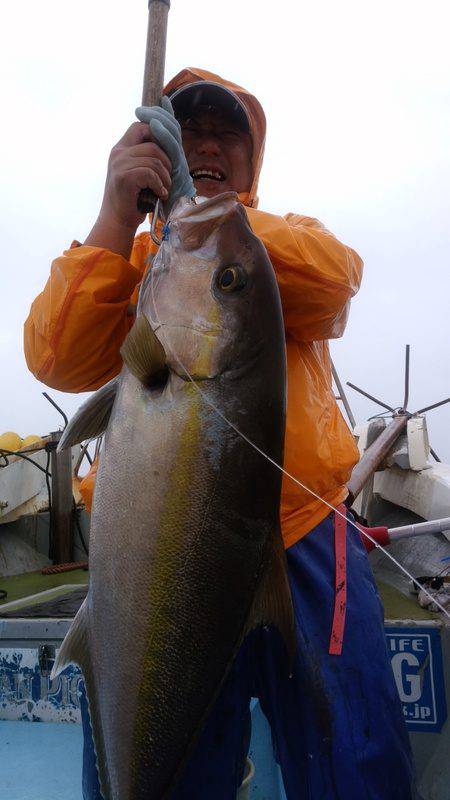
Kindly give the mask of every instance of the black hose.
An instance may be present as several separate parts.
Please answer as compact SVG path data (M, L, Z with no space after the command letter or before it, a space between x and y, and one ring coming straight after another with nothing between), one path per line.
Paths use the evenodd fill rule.
M48 463L46 468L44 468L30 458L19 451L11 451L1 447L0 452L0 458L4 459L5 463L3 464L0 463L0 468L4 468L9 465L8 456L17 456L31 463L41 471L45 473L51 477L51 473L48 472Z
M52 493L51 489L49 468L51 455L51 450L47 448L47 452L46 477L46 482L48 497L48 502L49 518L48 529L49 543L48 556L51 561L53 560L53 536L52 513Z
M47 462L45 468L38 464L30 458L19 451L11 451L1 447L0 458L4 458L5 464L0 464L0 468L3 468L9 465L9 463L7 455L11 456L12 455L17 456L29 462L45 474L48 497L49 521L49 543L48 556L51 561L53 558L53 542L52 519L52 504L50 478L51 478L51 472L49 471L51 452L50 448L45 447L47 454Z
M53 560L53 540L52 517L52 500L50 480L51 474L49 470L51 454L51 448L46 447L47 455L47 463L45 468L38 464L30 458L19 451L12 451L2 448L0 452L0 458L6 460L4 464L0 464L0 469L9 465L7 455L11 455L18 456L31 463L41 471L45 473L48 498L49 520L49 545L48 556L50 560ZM80 539L86 555L90 555L84 537L78 516L78 510L73 496L74 517ZM0 590L0 599L4 599L6 593L3 598L1 593L5 590ZM88 462L92 463L90 457Z
M82 530L78 514L80 514L76 504L75 498L73 496L73 510L75 522L80 539L84 550L86 555L89 556L89 550L86 544Z

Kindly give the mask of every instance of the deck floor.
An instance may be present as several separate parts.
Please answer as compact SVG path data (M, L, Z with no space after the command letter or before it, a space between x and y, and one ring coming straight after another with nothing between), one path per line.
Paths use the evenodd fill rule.
M81 784L83 738L81 725L68 723L49 723L17 721L0 721L0 798L7 800L83 800ZM250 800L286 800L279 769L273 758L269 727L257 702L252 700L252 736L249 754L255 765L256 772L250 788Z
M66 800L82 800L81 777L82 747L82 730L80 725L65 723L50 723L6 721L0 721L0 752L1 796L8 800Z
M89 573L81 569L71 571L57 574L43 575L39 571L6 577L0 577L0 588L6 590L8 594L6 598L0 601L0 607L8 603L37 593L46 590L66 584L88 584Z

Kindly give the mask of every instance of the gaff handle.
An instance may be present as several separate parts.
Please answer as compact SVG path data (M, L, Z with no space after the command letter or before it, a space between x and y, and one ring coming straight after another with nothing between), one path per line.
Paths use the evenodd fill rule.
M153 213L158 199L154 192L148 188L140 190L137 201L137 207L140 212L144 214Z
M168 13L170 8L170 0L149 0L148 5L149 10L147 36L142 102L142 106L152 106L160 104L163 90ZM137 202L137 208L142 213L148 213L154 211L157 199L156 195L149 189L142 189L139 194Z

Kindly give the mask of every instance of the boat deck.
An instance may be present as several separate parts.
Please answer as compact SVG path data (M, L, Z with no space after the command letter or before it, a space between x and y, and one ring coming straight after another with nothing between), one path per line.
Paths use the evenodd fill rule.
M82 800L81 778L83 737L81 725L70 723L32 723L0 720L0 760L2 779L2 790L8 800ZM250 785L249 800L286 800L279 769L272 757L269 728L256 700L252 704L252 737L249 754L255 765L255 776Z
M40 605L44 602L58 599L58 588L61 587L61 598L66 595L69 588L76 588L75 584L82 586L88 584L89 574L86 570L80 569L72 571L58 574L42 575L40 571L8 577L0 578L0 588L7 591L7 596L4 600L0 600L0 617L4 606L8 616L22 617L20 610L27 607L27 616L38 616L66 617L71 615L60 609L55 601L54 613L40 614ZM439 619L440 615L428 611L419 605L414 595L407 596L391 585L383 581L377 580L378 587L385 611L385 620L400 619L424 620ZM42 592L50 592L47 596L35 597ZM80 598L78 605L82 603L83 593L78 593ZM8 605L17 602L10 610ZM31 612L35 605L35 613ZM74 608L72 616L77 612Z
M406 595L401 592L395 587L377 579L377 587L383 604L385 620L413 620L417 621L424 620L441 620L442 614L431 612L420 606L415 595Z
M0 610L5 605L17 600L24 598L29 598L41 592L69 584L87 584L89 573L83 569L79 569L68 572L46 575L42 575L40 570L6 577L0 577L0 589L7 591L7 597L0 601Z
M0 720L0 771L8 800L82 800L81 782L82 760L82 725L66 722L37 722ZM6 648L24 647L23 634L14 634L18 642L8 642L7 629L12 626L44 626L48 623L42 616L59 618L50 624L60 624L66 629L81 602L88 583L89 573L83 569L59 574L46 575L36 572L0 579L0 587L8 592L7 598L0 603L0 628L4 632ZM273 758L269 728L257 701L252 701L252 739L249 754L255 765L255 775L249 787L249 800L285 800L279 769ZM436 626L437 634L442 621L441 615L431 613L420 607L415 596L402 593L394 586L378 581L378 586L384 607L388 631L390 624L395 632L398 625L409 635L423 626ZM36 700L34 720L42 715L40 709L47 695L36 699L31 691L30 699ZM25 645L33 649L35 663L41 634ZM72 595L72 613L62 614L60 609L67 603L68 595ZM68 677L66 691L75 690ZM47 633L43 639L55 637ZM416 733L415 737L423 737L424 733ZM9 678L14 679L13 669Z
M8 800L72 800L82 800L81 779L82 744L82 730L80 725L68 723L32 723L0 720L0 755L2 794Z

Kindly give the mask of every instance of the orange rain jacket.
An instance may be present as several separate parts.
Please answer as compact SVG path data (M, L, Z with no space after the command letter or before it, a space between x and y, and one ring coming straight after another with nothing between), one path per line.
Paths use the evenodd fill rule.
M288 406L285 447L285 468L309 488L333 505L340 504L347 495L345 484L359 456L353 438L338 408L333 394L328 339L342 337L349 310L350 298L358 291L363 263L354 251L342 244L315 219L290 213L282 217L257 210L257 185L263 158L266 124L263 110L257 99L244 89L206 71L190 68L182 71L167 85L165 92L194 81L209 80L220 82L237 93L249 113L253 143L253 183L250 193L241 194L253 232L264 242L276 273L283 309L286 333L288 372ZM61 391L78 392L96 389L120 372L122 364L119 349L134 320L126 313L130 303L135 303L149 251L156 249L147 231L136 237L129 262L119 255L102 248L74 244L52 263L50 277L43 291L34 302L25 325L25 352L28 367L40 381ZM328 507L284 476L281 507L281 524L286 547L291 546L330 513Z

